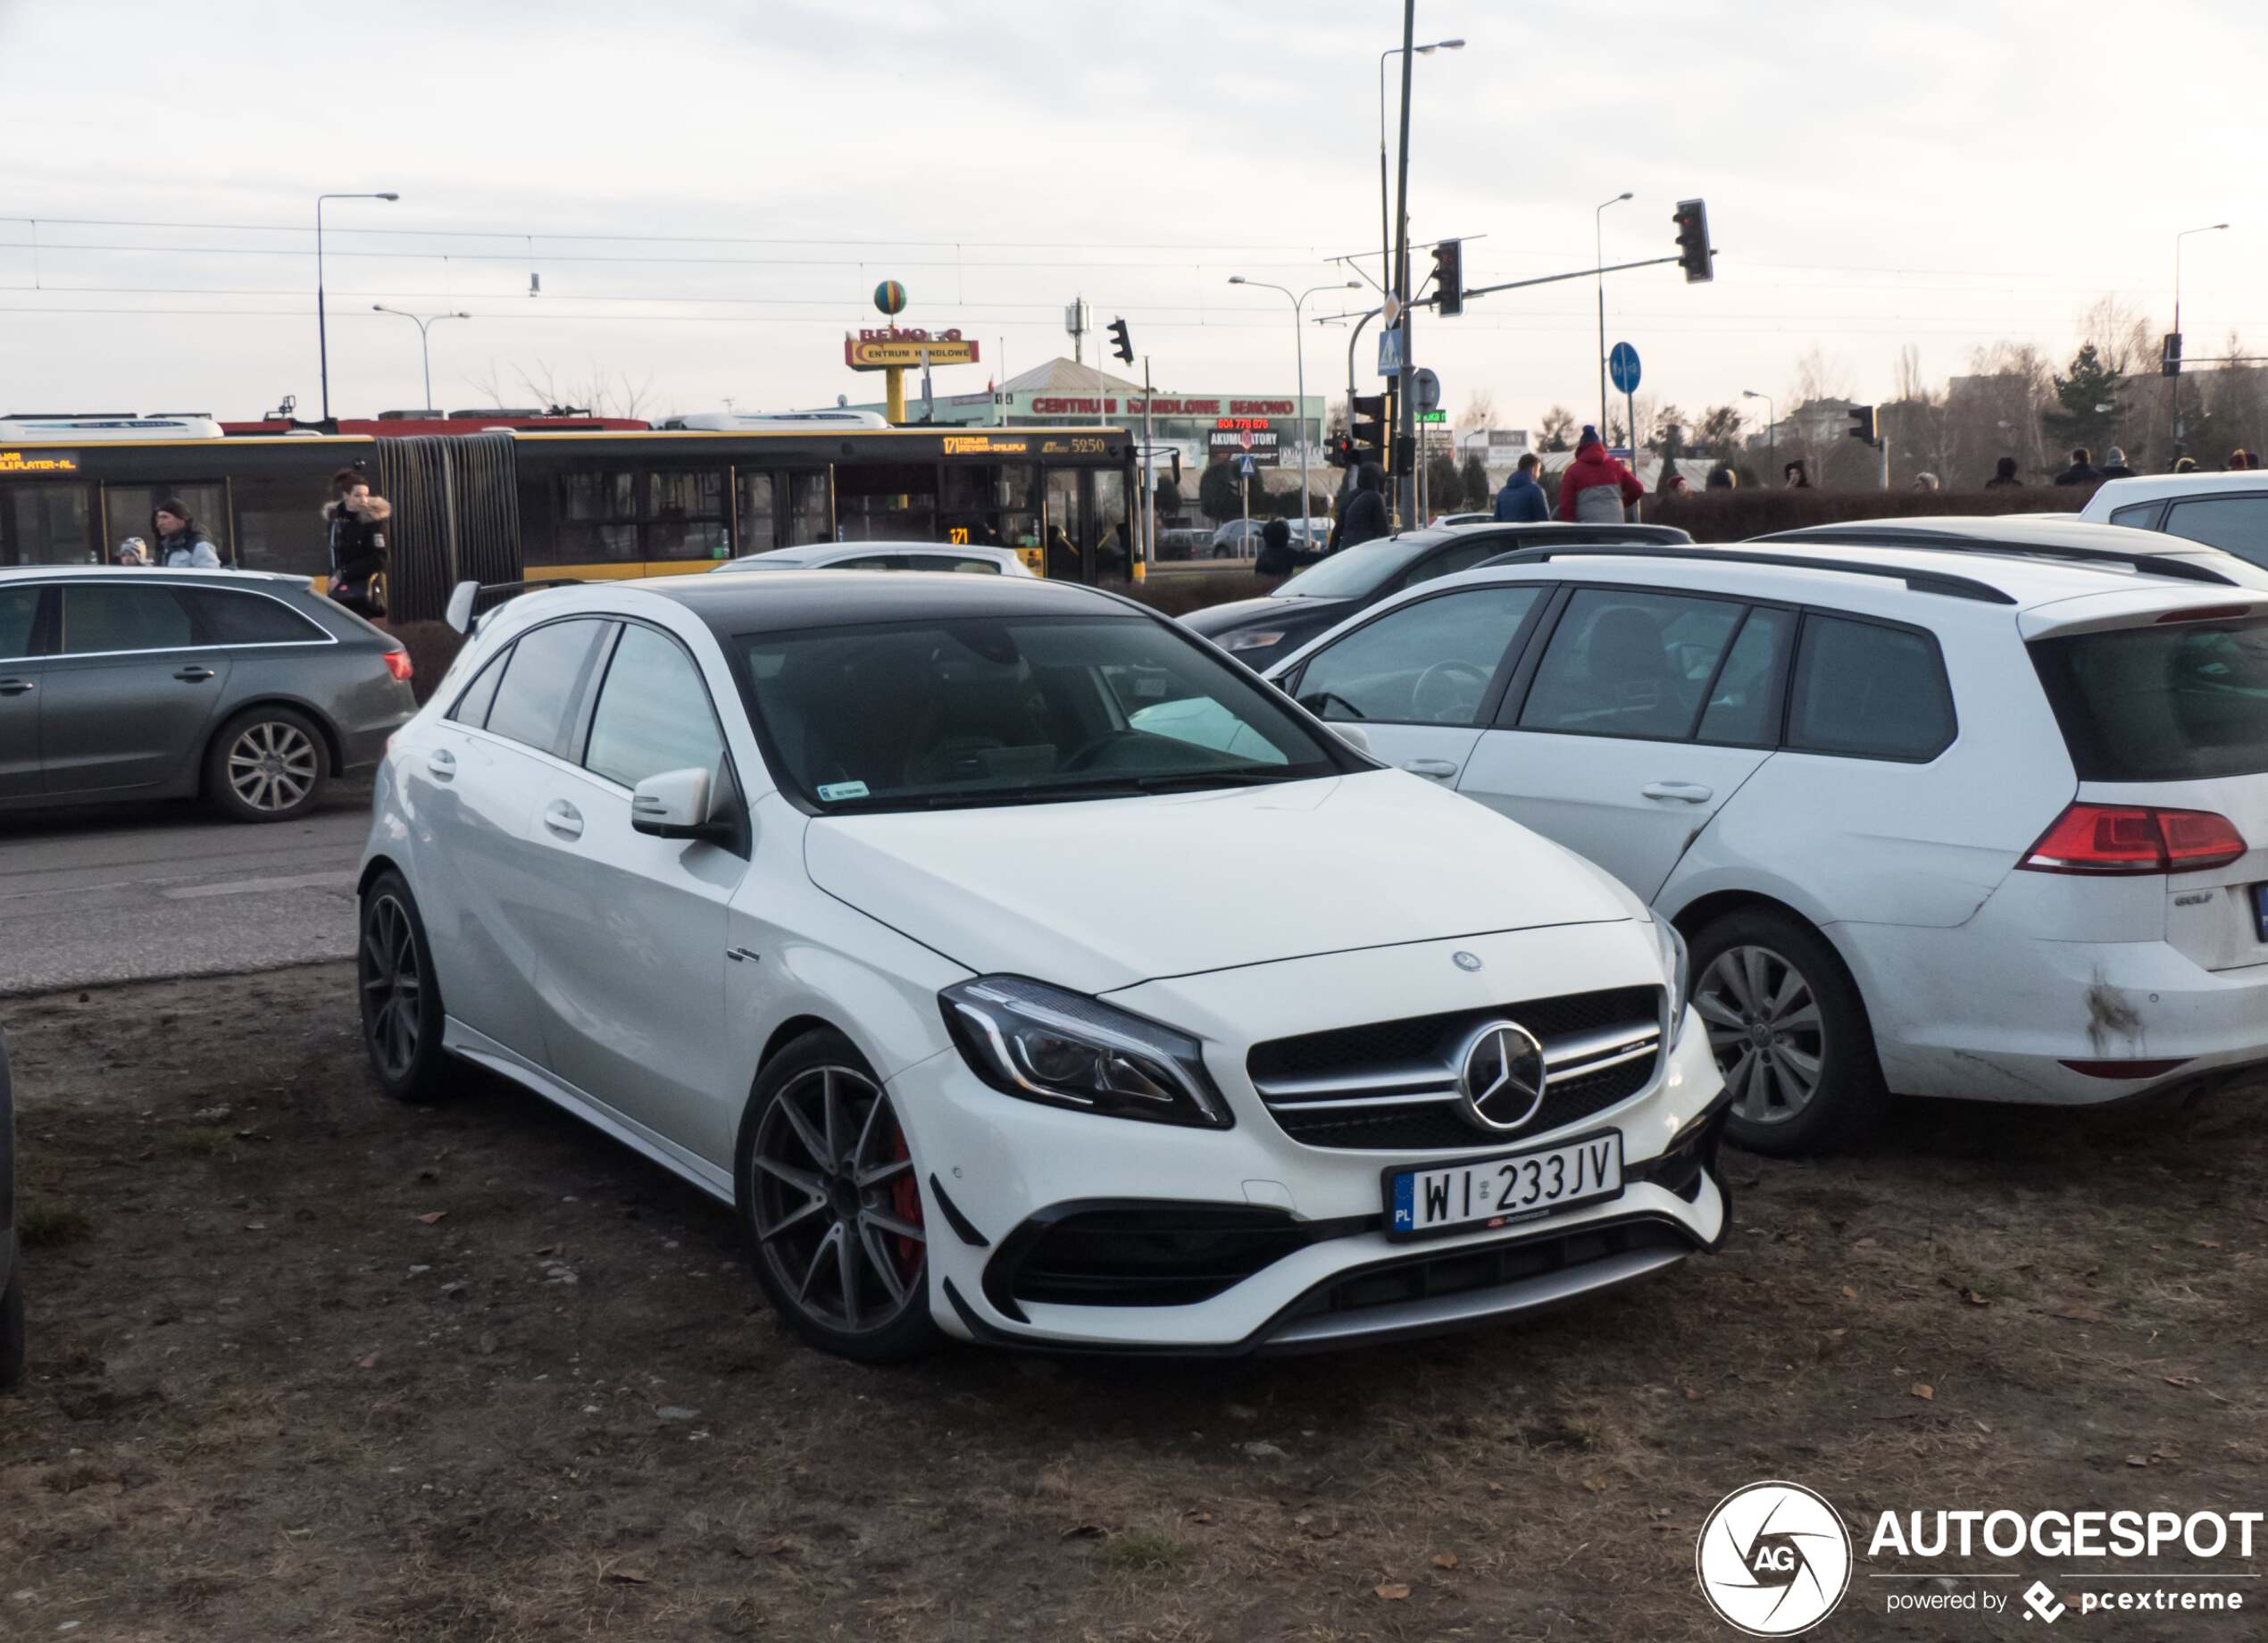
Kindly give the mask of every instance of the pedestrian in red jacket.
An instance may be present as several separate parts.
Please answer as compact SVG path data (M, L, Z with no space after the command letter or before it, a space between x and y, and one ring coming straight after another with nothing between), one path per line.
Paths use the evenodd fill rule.
M1557 518L1563 521L1622 523L1627 519L1626 507L1643 500L1644 488L1623 463L1607 453L1594 426L1583 427L1574 459L1561 475Z

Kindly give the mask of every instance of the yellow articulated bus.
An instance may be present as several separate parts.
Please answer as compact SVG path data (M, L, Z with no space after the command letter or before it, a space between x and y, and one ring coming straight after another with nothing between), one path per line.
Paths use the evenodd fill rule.
M679 429L573 432L497 430L399 437L301 433L224 437L213 422L150 430L46 420L0 426L0 564L104 563L127 537L151 538L151 512L166 496L181 498L229 565L324 578L329 567L322 510L335 471L357 465L391 505L389 614L396 622L438 618L455 581L638 577L702 571L732 556L830 541L920 540L1013 546L1038 574L1089 582L1124 574L1137 489L1134 438L1119 428L820 428L758 431Z

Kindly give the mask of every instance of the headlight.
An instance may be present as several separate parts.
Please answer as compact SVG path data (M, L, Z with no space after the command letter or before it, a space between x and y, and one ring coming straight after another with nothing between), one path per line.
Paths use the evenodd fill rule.
M1222 647L1230 653L1273 647L1280 644L1286 636L1283 630L1247 630L1231 633L1220 641Z
M954 985L938 994L946 1025L970 1067L990 1085L1009 1096L1099 1114L1173 1124L1226 1129L1234 1119L1205 1070L1197 1038L1076 993L1020 978L994 975Z
M1665 917L1657 913L1654 921L1662 956L1665 982L1669 989L1671 1009L1668 1022L1668 1047L1674 1050L1680 1036L1688 1005L1688 956L1687 944L1676 927Z

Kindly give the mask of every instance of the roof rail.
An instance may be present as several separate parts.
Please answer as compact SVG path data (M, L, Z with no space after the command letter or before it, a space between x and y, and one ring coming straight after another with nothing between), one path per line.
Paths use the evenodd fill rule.
M462 580L454 587L445 607L444 620L451 629L468 636L477 628L479 615L519 595L553 588L583 586L580 579L550 578L497 584L484 584L475 580Z
M1827 543L1846 546L1905 546L1988 555L2121 564L2140 572L2176 580L2227 586L2245 585L2199 559L2102 547L1984 539L1934 531L1924 526L1872 525L1845 526L1824 525L1769 534L1750 540Z
M1742 563L1865 575L1904 582L1911 590L1992 604L2014 605L2018 601L2006 592L1970 578L1929 571L1867 563L1750 552L1739 547L1593 544L1523 547L1483 561L1479 568L1584 557L1640 558Z

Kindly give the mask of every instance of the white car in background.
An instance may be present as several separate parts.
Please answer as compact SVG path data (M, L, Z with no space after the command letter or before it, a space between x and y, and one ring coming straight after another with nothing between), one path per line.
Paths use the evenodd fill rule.
M1678 936L1597 869L1496 815L1372 760L1180 626L1106 592L1031 578L781 574L551 587L492 610L381 766L361 884L360 998L371 1065L391 1095L435 1099L459 1057L523 1084L738 1210L773 1305L811 1342L862 1360L902 1356L943 1335L1096 1350L1286 1351L1425 1333L1566 1300L1654 1272L1722 1239L1728 1208L1714 1171L1723 1086L1687 1005Z
M1862 1136L1889 1092L2067 1105L2228 1084L2268 1064L2268 573L2214 551L2105 527L1933 518L1813 529L1722 549L1632 545L1529 548L1376 605L1270 668L1268 675L1325 720L1360 724L1375 755L1485 805L1597 861L1687 935L1695 999L1734 1097L1730 1138L1765 1153L1821 1151Z
M738 557L713 566L713 572L813 570L923 571L1030 578L1034 574L1013 548L914 541L864 541L785 547Z
M2215 546L2262 567L2268 567L2268 472L2240 471L2131 477L2106 481L2089 498L2079 518L2164 533Z

